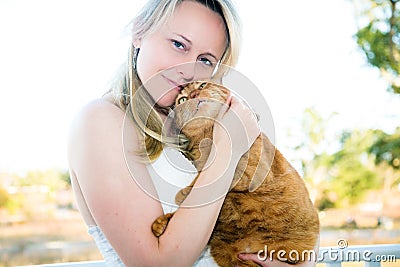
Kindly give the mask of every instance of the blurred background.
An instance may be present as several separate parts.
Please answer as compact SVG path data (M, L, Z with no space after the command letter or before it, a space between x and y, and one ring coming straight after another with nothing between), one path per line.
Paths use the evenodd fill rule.
M261 91L271 110L275 127L276 145L304 177L313 200L320 212L322 246L335 246L338 239L346 239L350 245L365 244L400 243L400 4L396 1L347 0L257 1L236 1L242 20L244 34L242 53L237 70L249 78ZM0 211L0 267L30 264L101 259L76 208L70 185L66 155L67 134L73 117L85 103L103 94L128 52L129 37L125 27L142 6L145 0L96 1L92 0L0 0L0 7Z

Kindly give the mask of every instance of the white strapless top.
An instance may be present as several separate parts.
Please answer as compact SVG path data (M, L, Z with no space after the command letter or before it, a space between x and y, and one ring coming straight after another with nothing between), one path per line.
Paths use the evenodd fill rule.
M177 150L165 147L159 158L151 164L147 165L147 168L155 186L158 195L158 199L160 199L164 213L174 212L177 208L174 202L176 193L182 188L190 184L197 174L195 167ZM93 238L99 250L103 256L105 262L108 267L125 267L125 266L101 230L98 226L92 225L88 227L88 232ZM200 256L193 266L198 267L214 267L218 266L210 255L208 247L206 248Z

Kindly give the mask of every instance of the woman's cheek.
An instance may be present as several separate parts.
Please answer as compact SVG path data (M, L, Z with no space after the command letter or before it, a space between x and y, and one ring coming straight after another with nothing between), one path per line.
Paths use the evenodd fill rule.
M162 106L166 106L165 107L173 105L175 103L175 99L177 96L177 94L172 92L168 92L166 93L160 97L157 103Z

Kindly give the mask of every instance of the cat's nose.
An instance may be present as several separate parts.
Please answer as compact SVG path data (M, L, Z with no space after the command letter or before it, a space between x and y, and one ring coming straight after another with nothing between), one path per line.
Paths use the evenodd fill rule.
M200 92L200 91L201 90L198 89L194 90L194 91L190 93L190 98L193 98L191 99L196 98L199 96Z

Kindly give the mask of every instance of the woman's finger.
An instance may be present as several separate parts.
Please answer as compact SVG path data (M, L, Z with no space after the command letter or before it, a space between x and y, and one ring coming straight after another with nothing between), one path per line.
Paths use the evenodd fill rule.
M226 100L224 104L222 104L222 106L218 116L218 119L221 119L226 113L229 109L231 105L232 101L232 96L230 92L229 93Z
M260 266L268 266L266 262L265 261L261 261L257 256L256 254L240 254L238 255L239 259L246 261L251 261L259 265Z

